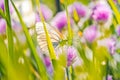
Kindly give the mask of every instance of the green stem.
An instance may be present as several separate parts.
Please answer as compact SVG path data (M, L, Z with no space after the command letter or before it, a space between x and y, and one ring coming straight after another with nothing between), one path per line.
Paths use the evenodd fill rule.
M73 66L71 66L72 70L72 72L71 76L72 80L74 80L75 74L74 75L74 70Z
M108 59L106 61L106 80L107 80L108 75L109 71L108 73L109 70Z
M69 68L68 67L66 68L67 80L70 80L70 77L69 74L70 76L69 72Z
M9 66L10 67L9 63L10 64L9 58L10 59L13 61L14 61L14 55L13 44L14 46L13 39L12 28L11 24L11 20L9 6L9 0L4 0L5 10L5 16L2 11L1 9L2 15L2 17L6 19L7 25L6 30L7 28L6 32L7 30L6 35L7 33L8 47L8 51L7 64L8 64L7 71L7 76L8 80L9 78L10 74L9 76L10 70Z
M55 51L50 38L48 31L46 27L44 18L41 11L40 4L39 0L36 0L37 5L39 10L40 10L39 13L41 20L43 24L44 30L45 33L48 46L48 48L50 55L51 60L56 60L56 56Z
M67 18L68 30L68 44L71 45L72 45L72 41L73 37L71 26L69 14L68 15L67 5L69 0L67 0L65 5Z
M7 25L7 32L8 46L8 52L12 60L13 59L14 61L14 53L13 44L14 46L13 39L13 35L11 23L10 13L9 6L9 0L6 0L4 1L5 5L5 12Z

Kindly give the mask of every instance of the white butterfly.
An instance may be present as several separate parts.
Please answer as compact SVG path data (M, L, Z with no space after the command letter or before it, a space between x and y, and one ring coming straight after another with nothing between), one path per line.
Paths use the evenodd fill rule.
M37 24L36 22L36 26L37 40L41 50L44 52L42 53L48 53L47 41L46 40L46 35L44 31L43 23L42 22L38 22ZM47 29L52 43L55 49L57 48L60 42L62 42L63 38L63 36L56 28L49 25L50 24L45 23Z

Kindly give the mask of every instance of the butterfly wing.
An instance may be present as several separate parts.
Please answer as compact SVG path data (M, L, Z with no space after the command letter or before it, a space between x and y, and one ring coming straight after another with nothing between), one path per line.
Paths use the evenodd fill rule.
M39 45L41 50L44 52L42 53L48 53L48 49L47 44L46 35L44 31L43 23L42 22L38 22L36 25L37 39ZM58 44L61 38L61 36L57 30L53 27L46 23L45 24L47 29L52 43L53 43L53 45L55 48Z

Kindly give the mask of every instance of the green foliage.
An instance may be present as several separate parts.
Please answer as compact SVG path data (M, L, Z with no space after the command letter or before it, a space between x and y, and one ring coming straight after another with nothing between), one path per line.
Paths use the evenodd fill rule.
M108 0L108 2L110 5L112 9L117 20L118 24L120 24L120 14L116 6L113 1L114 0Z
M67 8L70 3L71 5L74 1L78 1L83 4L88 5L90 1L91 0L63 0L63 5L65 6L67 18L67 40L65 40L59 41L60 47L64 46L74 46L77 51L78 55L77 58L79 58L81 62L77 62L77 64L75 65L67 66L68 57L67 56L66 51L58 52L61 53L56 55L56 54L55 50L53 46L51 38L46 26L45 23L44 17L41 11L40 10L39 12L41 20L42 21L47 42L49 53L48 57L49 56L51 60L52 64L51 63L53 70L53 74L49 74L48 67L44 64L43 60L43 56L41 57L42 54L39 55L36 49L36 44L35 46L34 42L37 44L36 39L32 38L24 21L23 20L22 16L19 12L16 6L13 1L14 0L10 0L13 7L18 17L20 23L22 27L23 32L25 35L27 42L28 43L22 44L21 45L21 41L19 39L19 35L12 30L11 16L8 4L9 4L9 0L4 0L5 4L5 11L2 11L2 9L0 9L0 19L1 17L5 19L7 24L7 32L5 35L8 37L4 39L2 35L0 35L0 80L67 80L101 80L104 78L108 79L107 78L108 74L112 75L113 76L113 80L119 80L120 78L120 62L114 60L112 55L110 53L106 47L102 47L97 44L97 40L108 37L111 35L116 35L116 27L120 22L120 13L116 6L112 0L108 0L109 6L110 4L112 11L113 9L114 15L112 21L112 25L110 26L110 30L104 30L102 31L104 35L100 39L96 39L93 43L86 42L84 41L82 42L81 40L83 36L83 35L79 36L76 34L77 30L74 35L73 32L73 27L77 27L79 33L79 28L77 23L79 22L79 16L78 16L76 11L74 11L73 15L73 19L75 19L76 23L73 23L78 26L71 26L70 19L71 15L69 15ZM55 9L55 0L41 0L41 2L46 4L52 9L54 13L58 10ZM84 22L84 23L81 29L80 27L81 34L83 33L84 29L88 26L93 24L92 20L90 19L89 19ZM39 11L40 3L39 0L31 0L33 4L33 7L37 7ZM30 50L30 56L26 56L25 52L27 49ZM120 53L120 49L116 49L116 53ZM74 38L78 38L79 39L74 41ZM86 52L88 48L90 51ZM100 26L104 29L104 26ZM91 60L89 54L91 54ZM13 37L14 38L16 39L14 41ZM119 40L118 35L117 38ZM76 42L76 44L73 43Z
M17 14L19 19L22 26L27 39L27 41L33 54L31 55L33 55L37 65L39 73L42 79L47 80L47 78L46 73L47 75L46 70L42 61L39 57L37 53L34 45L30 35L27 29L27 27L23 21L21 16L20 15L20 14L17 9L12 0L11 1L11 2Z

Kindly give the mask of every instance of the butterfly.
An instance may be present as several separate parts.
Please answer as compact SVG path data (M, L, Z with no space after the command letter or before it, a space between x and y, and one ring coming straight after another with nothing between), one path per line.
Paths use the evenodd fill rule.
M59 47L60 47L60 46L65 44L67 40L64 40L64 36L61 34L63 33L61 33L54 27L47 23L45 23L46 27L48 31L49 36L53 45L55 49ZM40 49L41 49L43 53L48 53L48 49L47 44L46 35L44 31L43 23L42 22L38 22L37 21L36 26L37 39Z

